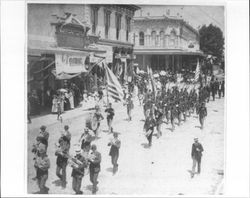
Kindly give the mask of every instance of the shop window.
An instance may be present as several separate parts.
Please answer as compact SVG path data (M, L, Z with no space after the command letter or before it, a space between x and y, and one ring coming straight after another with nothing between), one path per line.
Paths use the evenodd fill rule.
M144 32L140 32L139 35L139 45L143 46L144 44Z

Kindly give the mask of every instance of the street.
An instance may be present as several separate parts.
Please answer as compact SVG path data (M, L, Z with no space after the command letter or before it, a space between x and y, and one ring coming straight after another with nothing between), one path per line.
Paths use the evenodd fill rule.
M112 103L115 110L115 115L113 123L114 131L118 132L121 143L120 155L118 160L119 168L118 172L113 176L112 171L111 157L108 155L110 149L107 145L112 135L107 133L106 114L103 112L104 119L101 124L100 138L92 143L97 145L97 149L102 155L101 170L98 180L99 181L97 194L108 195L162 195L166 196L187 195L210 195L218 192L217 187L223 179L224 161L224 98L217 99L206 104L208 112L203 131L201 130L197 115L193 114L187 118L187 122L182 122L181 126L176 126L175 132L170 132L171 124L163 124L162 129L163 135L158 139L154 134L151 148L146 148L147 140L143 132L144 117L142 108L137 100L133 103L135 107L132 112L132 121L127 121L126 107L121 103ZM41 125L47 126L47 131L50 133L48 151L47 151L51 164L49 171L49 177L47 181L46 186L50 188L49 194L74 194L72 188L71 167L67 166L67 187L64 189L58 185L58 178L56 175L56 168L55 143L57 143L64 125L69 125L69 130L72 134L70 154L74 154L73 145L77 143L85 126L85 119L90 111L88 111L82 107L63 113L63 123L57 121L57 115L47 115L42 117L34 118L31 124L28 124L28 148L27 152L28 162L28 193L33 193L39 190L35 180L31 180L35 175L32 147ZM191 150L194 137L198 137L204 149L201 165L201 174L190 178L190 172L192 167ZM88 171L85 171L81 189L84 194L91 194L91 189L92 185L89 179Z

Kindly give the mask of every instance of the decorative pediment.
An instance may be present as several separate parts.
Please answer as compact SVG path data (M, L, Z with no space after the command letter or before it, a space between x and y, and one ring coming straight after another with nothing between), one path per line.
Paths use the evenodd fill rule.
M81 22L76 16L75 14L70 13L66 12L63 17L60 17L56 15L51 15L57 18L55 23L52 23L52 25L56 25L57 29L57 31L61 32L68 31L72 29L72 30L76 30L80 31L84 34L86 35L89 29L90 29L90 25L85 22Z

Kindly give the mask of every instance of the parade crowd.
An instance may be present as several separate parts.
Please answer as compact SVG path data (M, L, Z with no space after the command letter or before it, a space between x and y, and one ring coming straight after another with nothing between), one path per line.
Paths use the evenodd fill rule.
M149 80L141 81L129 84L127 90L124 95L124 105L127 108L128 122L132 121L132 112L134 108L134 101L137 96L145 117L145 121L143 129L146 138L148 142L148 148L152 147L152 137L155 130L158 139L162 136L162 124L171 124L171 131L174 132L175 127L185 123L188 118L193 114L197 114L200 124L200 130L204 128L205 119L208 114L206 105L210 100L212 95L212 101L215 101L215 96L224 97L224 81L219 82L213 75L209 83L200 83L198 88L194 86L182 87L174 86L170 87L160 83L160 79L155 81L161 85L156 90L149 86ZM82 178L88 174L92 185L92 194L96 194L98 187L98 176L101 169L101 165L102 157L93 141L98 138L100 131L100 123L105 119L102 113L100 106L96 104L94 113L90 118L86 119L86 123L78 142L73 144L71 142L71 134L69 131L69 126L65 125L58 142L55 143L56 169L56 174L61 181L62 188L65 188L67 184L66 171L68 165L72 166L72 188L76 194L83 194L81 188ZM32 151L34 154L34 166L36 171L36 175L33 179L37 181L38 186L40 190L38 194L48 194L49 188L45 185L49 175L50 161L47 152L48 145L49 133L46 129L46 126L41 126L40 131L36 139ZM112 106L112 103L108 102L104 111L106 118L109 133L113 133L113 137L107 145L110 149L111 162L113 167L113 175L118 171L118 166L119 150L121 146L121 141L119 140L118 133L113 131L113 119L115 115L115 111ZM201 173L201 159L204 149L198 138L194 138L194 142L192 146L191 155L193 162L191 177L194 177L197 164L198 166L197 174ZM71 157L69 150L73 147L75 155ZM103 99L103 93L99 91L99 100Z

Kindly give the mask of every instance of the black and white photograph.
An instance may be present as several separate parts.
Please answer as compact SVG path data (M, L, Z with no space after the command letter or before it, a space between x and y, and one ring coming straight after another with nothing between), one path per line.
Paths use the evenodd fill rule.
M24 63L19 63L24 69L24 104L18 102L18 94L16 94L16 104L12 104L13 108L20 105L24 110L24 131L19 131L24 140L24 179L24 192L27 196L48 195L73 196L162 196L166 197L187 196L227 196L227 146L228 124L227 115L228 86L227 33L227 4L222 2L215 4L207 2L202 4L180 3L175 4L166 2L145 4L136 1L132 4L115 2L113 4L102 1L95 3L80 1L75 2L55 1L25 1L24 47ZM19 119L12 110L12 119ZM237 158L239 167L241 162Z

